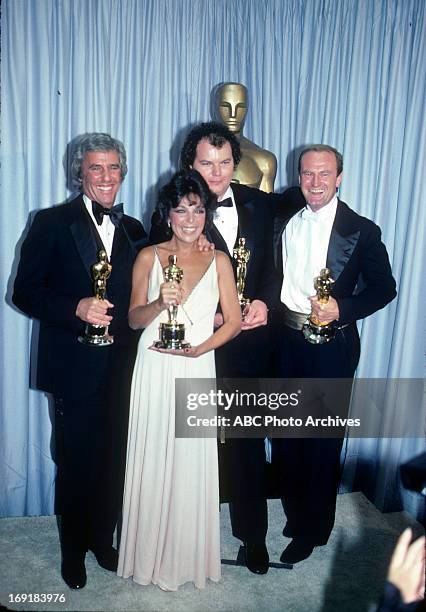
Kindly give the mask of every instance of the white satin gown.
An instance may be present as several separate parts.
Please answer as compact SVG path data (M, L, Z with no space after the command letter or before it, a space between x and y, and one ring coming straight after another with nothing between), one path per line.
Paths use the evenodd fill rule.
M158 337L159 323L167 321L167 311L163 311L142 333L139 343L132 383L123 513L123 523L119 555L118 574L124 578L133 577L134 581L142 585L154 584L165 590L175 590L185 582L193 582L198 589L205 587L207 578L217 582L221 577L220 561L219 499L217 443L215 438L175 439L175 378L215 378L214 351L209 352L197 358L162 354L148 349ZM187 340L193 345L198 345L213 333L213 323L219 297L215 257L209 267L178 310L178 321L185 323ZM164 282L162 266L156 253L149 280L148 301L153 301L158 297L160 284Z

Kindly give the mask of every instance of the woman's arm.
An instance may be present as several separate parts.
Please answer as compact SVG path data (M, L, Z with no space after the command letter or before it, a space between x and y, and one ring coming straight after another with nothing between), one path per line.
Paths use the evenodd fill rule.
M133 269L132 290L128 316L129 324L132 329L139 329L147 327L155 318L173 302L180 303L182 297L179 286L172 287L172 283L163 283L160 287L160 292L158 298L152 302L148 304L148 289L150 272L153 266L155 254L153 247L149 247L142 250L138 255L135 261Z
M179 355L184 355L190 357L197 357L209 351L216 349L239 334L241 330L241 309L238 301L232 266L228 256L220 251L216 251L216 266L217 270L220 302L224 322L222 326L216 330L213 334L198 346L180 350L154 349L159 351Z
M224 322L222 326L215 331L213 335L197 347L200 354L213 350L221 346L239 334L241 330L241 308L238 300L236 287L232 265L228 256L220 251L216 251L216 263L218 278L219 294L220 304Z

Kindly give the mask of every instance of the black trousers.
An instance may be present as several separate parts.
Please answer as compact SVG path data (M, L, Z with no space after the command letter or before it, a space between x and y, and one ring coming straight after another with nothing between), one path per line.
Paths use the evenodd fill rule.
M229 502L230 514L233 536L243 541L247 541L255 543L261 543L265 541L268 526L267 517L265 448L264 439L257 439L236 438L226 440L224 444L219 443L218 447L219 453L219 470L221 482L221 500Z
M54 396L55 408L55 439L57 472L55 498L56 513L61 515L61 542L63 555L83 556L89 547L102 547L111 546L121 507L124 481L129 399L132 369L134 361L134 351L95 347L91 350L104 351L100 360L96 385L92 377L90 386L82 384L77 389L69 389Z
M340 455L343 438L314 439L310 438L300 439L273 438L272 443L272 457L275 473L279 474L279 486L281 491L283 505L287 518L285 533L288 537L298 538L313 546L326 544L334 525L335 517L336 496L340 477ZM360 351L359 337L354 324L336 332L335 338L327 344L319 345L311 345L305 340L301 331L294 330L283 325L281 329L279 365L279 375L284 378L341 378L352 379L358 363Z
M266 469L265 444L263 438L230 438L218 445L221 500L229 502L231 520L233 535L241 540L259 543L264 542L267 532ZM261 378L269 375L270 370L271 350L270 332L269 325L244 332L216 351L216 373L218 378Z

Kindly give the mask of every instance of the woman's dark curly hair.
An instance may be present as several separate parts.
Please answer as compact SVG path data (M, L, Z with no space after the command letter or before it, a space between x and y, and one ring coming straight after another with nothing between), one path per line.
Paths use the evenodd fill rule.
M182 170L175 173L167 184L163 186L159 193L159 197L155 211L155 223L162 227L163 231L171 236L171 231L168 224L170 210L178 206L183 197L192 194L198 195L206 211L205 230L211 226L215 209L217 204L217 196L211 192L206 182L198 171L192 169L190 170Z
M220 149L228 141L231 147L234 166L234 170L237 167L241 159L241 152L239 142L237 138L225 125L215 122L206 122L195 126L188 134L183 144L180 156L180 161L182 169L188 169L193 165L196 155L196 150L198 145L201 140L205 139L213 146Z

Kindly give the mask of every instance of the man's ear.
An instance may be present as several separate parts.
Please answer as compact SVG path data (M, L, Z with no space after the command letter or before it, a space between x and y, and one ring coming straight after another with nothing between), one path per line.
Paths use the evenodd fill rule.
M339 188L343 177L343 172L342 172L337 176L336 183L336 191Z

